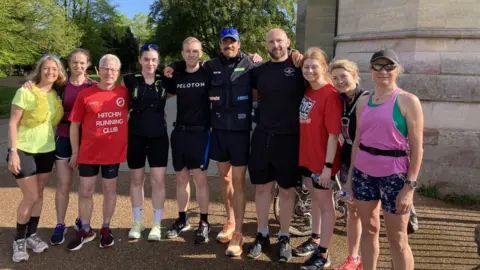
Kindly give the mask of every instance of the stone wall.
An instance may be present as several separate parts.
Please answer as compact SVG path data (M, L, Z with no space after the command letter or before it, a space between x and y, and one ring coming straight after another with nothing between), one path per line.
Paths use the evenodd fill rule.
M400 87L419 96L423 105L425 125L425 147L423 164L419 180L425 185L437 185L442 192L454 192L473 195L480 194L480 182L477 178L480 174L480 121L477 116L480 111L480 26L476 21L480 14L480 1L470 0L445 1L413 0L385 0L381 1L359 0L340 0L338 10L335 58L347 58L354 61L359 65L363 87L372 91L373 86L368 67L369 59L374 51L387 48L395 49L406 72L398 78ZM305 44L319 45L328 41L318 39L319 35L312 34L305 37ZM306 7L307 14L322 13L318 9L318 5L310 5ZM307 17L306 25L316 23ZM331 1L317 1L325 4Z

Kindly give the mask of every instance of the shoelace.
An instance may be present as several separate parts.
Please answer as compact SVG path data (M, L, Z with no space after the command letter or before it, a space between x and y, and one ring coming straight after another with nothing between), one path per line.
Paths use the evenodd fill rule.
M30 238L33 242L36 246L37 245L41 242L44 242L36 235L31 235Z
M26 241L27 240L23 239L19 241L17 239L16 243L17 241L17 251L25 251L26 249Z

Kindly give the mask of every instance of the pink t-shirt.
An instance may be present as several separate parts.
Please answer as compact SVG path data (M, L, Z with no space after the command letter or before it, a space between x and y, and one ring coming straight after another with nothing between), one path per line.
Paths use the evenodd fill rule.
M78 94L82 90L88 87L88 80L85 80L83 84L77 86L72 84L68 79L64 91L63 99L64 115L61 123L57 127L56 132L56 136L69 137L69 127L68 123L64 123L63 121L68 121L70 113L73 107ZM97 81L92 81L92 84L97 84Z

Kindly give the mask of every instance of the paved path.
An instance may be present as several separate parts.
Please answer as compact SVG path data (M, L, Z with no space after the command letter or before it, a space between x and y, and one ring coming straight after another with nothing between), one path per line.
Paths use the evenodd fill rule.
M211 176L209 184L211 192L210 221L213 226L210 244L194 245L191 231L186 233L184 238L176 240L164 240L158 243L149 243L144 239L137 243L128 243L126 237L132 218L129 195L129 181L127 172L121 172L118 182L118 199L116 212L111 225L116 238L115 246L105 250L98 249L98 239L88 244L81 250L73 253L65 250L65 245L53 247L44 254L32 254L27 263L15 264L11 261L11 243L15 228L15 216L17 204L21 198L21 194L10 174L2 167L0 171L0 269L146 269L150 268L165 269L297 269L305 259L296 258L286 265L277 263L274 240L270 249L255 262L245 257L233 259L223 256L225 246L215 243L213 239L225 217L221 199L220 186L217 178ZM480 259L476 252L476 247L473 241L474 226L480 221L480 211L455 208L438 201L416 196L416 202L420 223L420 231L410 238L416 261L416 269L480 269ZM54 180L53 176L45 192L44 207L38 233L45 239L50 238L51 228L55 225L54 196ZM256 231L254 199L254 188L247 184L247 206L245 224L246 243L250 243ZM338 266L346 256L346 239L342 224L337 225L331 248L333 266ZM177 215L176 201L174 200L175 188L174 178L170 176L167 181L167 198L163 226L170 226ZM382 228L380 265L377 269L391 269L387 243ZM96 228L101 225L101 195L97 192L94 197L95 203L92 225ZM144 216L146 227L150 226L152 222L150 191L150 184L147 182ZM77 193L72 193L67 216L67 224L72 226L77 208ZM199 210L197 203L192 201L189 208L189 216L191 224L195 224L199 221L195 212ZM271 213L270 218L270 231L274 233L278 232L278 226ZM307 238L292 238L292 245L296 246ZM73 236L73 229L69 229L68 240ZM144 237L149 233L146 229ZM74 190L78 190L75 183ZM96 192L100 191L99 185Z

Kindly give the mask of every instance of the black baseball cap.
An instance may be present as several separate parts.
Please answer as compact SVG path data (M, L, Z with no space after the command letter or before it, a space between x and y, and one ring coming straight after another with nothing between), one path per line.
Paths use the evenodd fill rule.
M394 64L399 65L398 54L397 56L396 52L390 49L386 49L384 50L378 51L373 54L371 58L370 63L372 63L376 60L382 58L388 59L389 60L394 63Z

